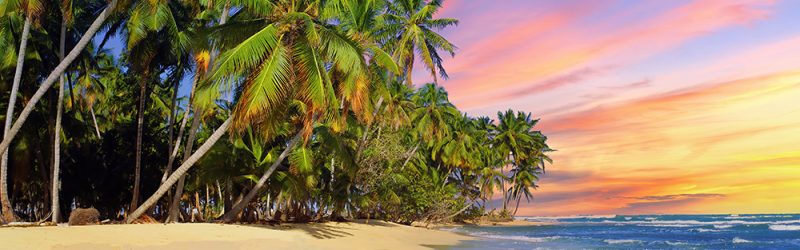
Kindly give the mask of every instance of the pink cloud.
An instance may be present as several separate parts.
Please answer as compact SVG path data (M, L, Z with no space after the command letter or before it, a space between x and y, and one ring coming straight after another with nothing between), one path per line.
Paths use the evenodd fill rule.
M616 28L595 30L592 24L575 27L576 22L604 6L595 5L579 8L572 12L560 11L545 14L498 32L499 35L480 41L463 43L457 58L446 62L452 78L444 84L449 86L454 101L459 107L466 108L485 105L487 93L503 92L521 86L548 85L548 78L604 61L629 64L675 47L697 37L728 27L747 24L767 17L769 12L763 8L771 2L755 1L697 1L666 11L650 19L636 20L634 24ZM608 23L620 23L613 16ZM606 25L597 24L600 28Z

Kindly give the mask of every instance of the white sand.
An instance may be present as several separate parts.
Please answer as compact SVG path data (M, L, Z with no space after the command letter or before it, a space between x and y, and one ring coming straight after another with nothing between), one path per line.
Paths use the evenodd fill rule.
M279 226L208 224L203 223L187 224L104 225L61 227L20 227L0 228L0 249L190 249L194 250L201 249L427 249L438 246L451 246L471 238L449 232L432 230L370 220L370 224L357 223L286 224Z

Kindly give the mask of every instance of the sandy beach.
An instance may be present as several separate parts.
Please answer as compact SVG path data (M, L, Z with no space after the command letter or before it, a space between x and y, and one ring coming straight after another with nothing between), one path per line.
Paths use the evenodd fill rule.
M205 223L118 225L27 227L14 227L0 228L0 249L194 249L382 249L427 249L457 245L460 241L469 240L470 237L444 231L433 230L371 220L369 224L363 222L343 223L285 224L278 226L209 224Z

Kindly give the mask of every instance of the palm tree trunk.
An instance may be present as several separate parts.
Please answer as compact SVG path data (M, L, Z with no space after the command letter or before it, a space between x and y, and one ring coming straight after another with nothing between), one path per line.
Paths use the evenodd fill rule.
M231 222L241 211L256 195L259 191L264 185L273 172L281 163L288 155L289 153L302 136L302 132L298 132L294 137L289 143L284 150L270 167L261 177L254 187L242 200L235 204L231 210L226 212L223 216L222 220L226 222Z
M416 143L410 154L408 156L404 162L401 168L401 170L403 170L409 161L413 156L417 150L419 145L419 143Z
M178 209L180 205L180 201L182 194L185 180L185 176L182 176L178 182L174 193L170 207L170 214L168 218L168 222L176 222L177 217L178 213ZM191 127L189 131L185 149L184 147L184 156L183 160L185 161L190 157L193 148L193 144L195 140L196 132L198 130L201 117L200 112L195 112Z
M10 95L7 110L4 128L4 142L8 139L10 145L10 138L14 138L9 132L13 119L15 105L23 68L27 44L29 37L31 23L31 19L30 15L27 15L24 23L20 45L18 53L17 62ZM8 164L8 146L3 148L2 160L0 162L0 203L2 203L2 213L7 223L15 221L14 213L8 195L7 184Z
M97 122L95 113L92 105L88 108L90 109L90 113L92 117L93 122L96 133L96 134L99 140L101 137L101 136Z
M134 185L130 209L135 211L138 206L140 193L140 183L142 143L144 121L145 105L147 97L147 82L149 79L149 74L145 73L142 81L140 85L140 92L138 112L137 123L137 133L135 151Z
M157 202L171 187L174 184L205 154L209 151L214 144L222 137L228 129L232 121L233 117L231 116L218 128L214 132L187 160L182 163L180 167L176 169L162 185L157 189L155 193L151 196L138 208L129 215L126 222L130 223L135 220Z
M512 215L512 217L516 215L519 205L521 197L521 195L517 197L515 209Z
M223 195L222 191L221 186L218 179L216 181L215 179L217 191L218 200L214 203L218 206L221 201L222 203L223 199ZM216 217L215 215L214 217Z
M51 206L52 222L57 224L60 218L59 194L60 180L59 176L60 172L60 141L61 125L63 110L64 86L64 75L62 74L59 80L59 89L58 96L56 120L54 138L54 164L53 166L51 200L52 198ZM66 24L65 22L61 25L60 46L59 57L63 60L65 48Z
M179 81L176 81L172 89L173 93L172 94L172 98L170 104L170 112L167 118L168 136L168 155L170 155L173 150L175 146L173 141L174 139L174 127L176 116L177 116L176 111L177 103L176 105L177 99L177 94L179 86ZM165 179L168 174L166 169L171 167L171 164L167 164L169 165L165 167L164 175L161 180Z
M504 166L501 166L501 174L503 175L503 179L501 179L501 188L503 192L503 211L507 211L507 192L505 186L505 181L506 175L504 171Z
M57 79L76 58L89 42L100 27L116 6L118 0L112 0L112 2L100 13L75 46L50 74L40 86L22 110L18 118L9 131L8 129L0 145L0 151L7 152L12 140L19 131L25 122L37 103ZM9 218L13 219L13 212L11 208L6 189L7 171L7 164L1 164L6 161L0 160L0 189L0 202L1 200L5 219L10 222ZM7 113L7 122L10 122L13 112L9 116ZM18 57L18 61L22 58L24 58L24 54ZM23 37L22 41L27 41L27 37ZM12 98L16 97L16 93L12 93ZM15 105L9 105L10 108Z
M169 154L168 162L161 180L162 185L170 174L175 159L182 143L182 140L187 121L188 123L189 114L191 110L193 99L196 87L199 77L196 72L191 88L189 101L187 104L187 108L182 119L177 136L177 138L171 153Z
M465 211L470 207L473 205L471 204L467 204L467 205L455 213L448 216L440 220L441 221L446 220L452 218Z

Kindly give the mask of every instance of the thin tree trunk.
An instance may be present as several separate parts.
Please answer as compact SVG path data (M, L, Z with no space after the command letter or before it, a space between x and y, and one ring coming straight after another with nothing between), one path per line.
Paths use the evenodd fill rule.
M501 188L503 192L503 211L507 211L507 192L505 186L505 178L507 178L505 173L504 170L504 166L501 166L501 174L503 175L503 179L501 179Z
M134 185L130 209L135 211L138 206L140 193L140 182L142 145L145 107L147 96L147 82L149 79L149 74L145 73L142 81L140 85L140 93L137 122L137 133L135 151Z
M201 210L201 207L199 203L200 197L199 198L199 194L196 190L194 195L195 201L195 209L199 220L204 220ZM194 211L192 217L192 218L194 222L195 213Z
M29 37L31 23L31 19L30 15L27 15L24 23L20 45L18 53L17 62L10 95L7 110L4 128L4 142L14 137L9 132L13 119L15 105L23 68L27 44ZM2 160L0 162L0 203L2 203L2 212L6 222L10 223L15 221L14 213L8 195L7 184L8 164L8 146L3 148Z
M90 109L90 113L92 117L93 122L96 133L96 134L99 140L101 137L101 133L100 135L99 127L97 123L96 116L92 105L88 108Z
M71 62L75 60L79 54L89 42L100 27L116 6L118 0L112 0L112 2L100 13L75 46L50 74L40 86L22 110L17 120L13 124L10 130L7 130L3 139L0 145L0 152L7 152L12 140L19 131L35 107L35 105L42 97L57 79L64 72ZM13 212L8 198L7 189L7 164L0 163L0 198L6 220L10 222L9 218L13 219ZM5 118L10 122L13 112ZM23 36L22 40L27 42L27 36ZM12 98L16 97L16 93L12 93ZM24 58L24 54L17 59ZM8 107L14 107L13 103ZM0 160L0 162L7 162L4 160Z
M195 112L190 130L189 131L185 149L184 150L184 154L183 161L185 161L190 157L193 148L193 144L195 140L196 132L198 130L201 118L201 114L199 112ZM185 180L185 176L182 176L178 182L173 196L170 208L170 214L168 222L176 222L177 214L184 186Z
M56 120L54 138L54 161L52 177L51 205L52 221L54 223L58 223L60 216L59 196L60 180L59 176L60 172L60 141L61 125L63 110L64 86L64 75L62 74L59 80L59 89L58 96ZM65 40L67 28L65 22L61 25L60 46L59 56L62 61L65 51Z
M264 185L273 172L289 154L294 146L299 140L302 136L302 132L298 132L291 140L284 150L270 167L261 177L254 187L244 198L244 199L235 204L231 210L226 212L223 216L222 220L226 222L231 222L252 199L257 195L259 191Z
M191 155L187 160L183 162L181 166L174 171L165 182L157 189L155 193L151 196L138 208L128 216L126 222L130 223L134 221L158 201L171 187L174 184L206 153L210 150L213 145L222 137L228 129L232 121L233 117L228 117L228 119L200 146L196 152Z
M518 196L516 202L515 210L514 211L512 215L512 217L516 215L519 205L521 197L522 196Z
M226 192L222 215L223 213L223 215L228 211L230 211L232 207L234 202L233 201L234 194L233 189L233 183L230 177L227 177L225 183L226 187L225 192Z
M172 97L170 104L170 113L167 118L168 136L168 156L172 153L173 149L175 146L173 141L174 139L174 127L176 116L177 116L176 111L177 103L176 105L177 99L177 94L179 86L179 81L176 81L173 86L173 90ZM165 166L164 175L162 178L162 182L168 174L167 171L168 168L171 168L171 165L168 160L168 166Z
M440 220L446 220L454 217L463 212L467 209L473 205L471 204L467 204L467 205L455 213L448 216Z
M197 74L195 75L190 93L189 101L187 104L187 108L181 121L176 141L169 156L167 165L161 180L162 185L170 174L175 159L179 151L186 125L187 121L188 123L189 114L191 110L193 99L197 83L199 78Z
M217 189L217 193L218 199L215 203L216 205L220 205L218 204L223 201L223 195L222 191L221 186L218 180L215 180ZM214 217L216 217L215 215ZM223 212L224 214L224 211Z
M205 215L208 210L210 202L209 193L209 186L207 183L205 186L205 202L203 206L203 215L205 218Z
M414 155L417 150L419 146L419 143L416 143L410 154L408 155L403 164L401 168L402 171L406 166L407 164Z
M443 183L442 188L444 188L445 187L449 180L449 176L450 176L452 172L452 168L450 168L449 170L448 168L448 172Z

